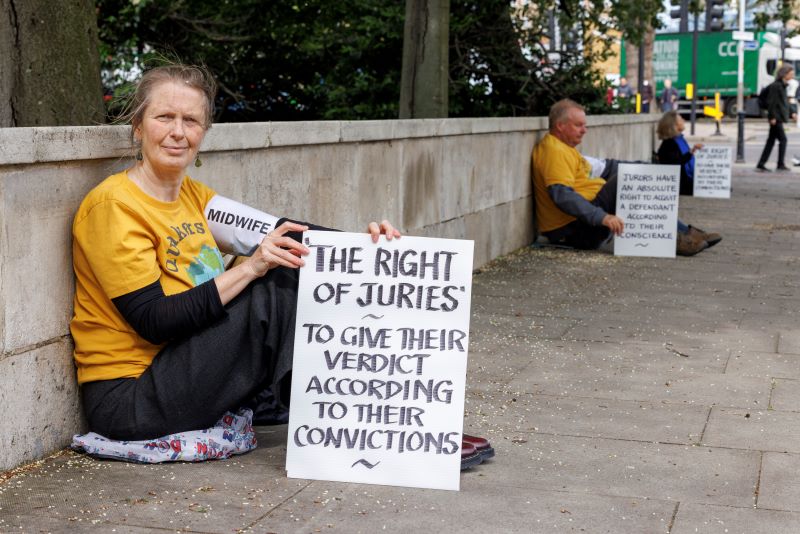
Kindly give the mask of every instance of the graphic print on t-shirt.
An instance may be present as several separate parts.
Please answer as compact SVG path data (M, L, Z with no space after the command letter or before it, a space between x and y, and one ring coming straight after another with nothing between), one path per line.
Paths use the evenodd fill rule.
M221 254L217 248L213 248L204 244L201 249L200 253L197 255L186 269L187 273L195 286L199 285L214 278L224 272L224 263Z

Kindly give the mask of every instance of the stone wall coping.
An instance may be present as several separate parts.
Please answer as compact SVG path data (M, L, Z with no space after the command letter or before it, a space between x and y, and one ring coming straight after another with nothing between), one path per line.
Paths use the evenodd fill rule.
M271 147L357 142L373 142L400 139L485 134L533 130L540 131L547 128L547 117L514 117L504 118L413 119L409 120L323 121L289 122L223 123L215 125L206 136L201 151L210 152L261 149ZM0 128L0 165L13 165L52 162L88 160L131 156L133 151L129 137L129 127L125 125L102 125L98 126L14 128ZM588 117L588 127L656 122L658 115L598 115Z

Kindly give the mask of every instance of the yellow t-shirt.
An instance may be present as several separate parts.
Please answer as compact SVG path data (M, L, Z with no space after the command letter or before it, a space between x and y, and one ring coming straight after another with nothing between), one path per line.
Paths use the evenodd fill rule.
M534 147L532 159L537 225L539 231L544 232L551 231L566 225L575 220L575 218L561 211L550 198L547 189L550 185L560 184L570 187L577 193L587 200L592 201L605 183L603 178L591 178L591 164L574 148L549 133Z
M74 312L70 327L75 344L74 354L79 383L120 378L135 378L141 375L161 348L141 338L119 313L111 299L130 293L159 280L167 296L182 292L213 278L224 271L222 258L204 217L204 207L216 192L202 184L184 176L178 200L171 202L162 202L147 195L122 172L107 178L91 191L81 203L73 223L73 265L76 277Z

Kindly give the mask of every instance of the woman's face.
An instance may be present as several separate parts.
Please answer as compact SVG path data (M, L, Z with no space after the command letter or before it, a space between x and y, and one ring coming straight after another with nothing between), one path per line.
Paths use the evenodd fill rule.
M679 134L682 134L685 129L685 123L684 119L679 116L678 116L676 120L676 128Z
M152 168L157 173L169 173L182 172L195 158L205 134L205 98L202 92L179 82L168 81L153 86L148 104L143 114L142 122L134 131L135 138L141 141L141 147L144 163Z

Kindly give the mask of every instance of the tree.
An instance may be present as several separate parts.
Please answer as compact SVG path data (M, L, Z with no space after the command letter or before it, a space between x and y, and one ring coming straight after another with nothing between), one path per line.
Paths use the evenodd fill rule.
M782 27L783 37L790 37L800 33L800 25L795 24L793 29L789 29L789 23L797 18L797 13L800 12L800 0L756 0L752 2L752 8L757 11L754 15L754 20L756 27L760 30L764 30L772 22L780 22Z
M0 99L0 127L26 126L88 125L103 123L104 111L97 44L97 29L94 3L89 0L75 0L56 2L45 0L0 0Z
M605 101L607 82L595 66L611 54L612 45L620 33L629 39L641 40L648 24L657 24L657 15L662 9L660 0L543 0L521 2L512 10L504 0L453 0L451 35L451 114L455 116L506 115L544 115L555 101L567 96L585 104L591 113L611 112Z
M215 76L220 86L217 120L231 121L396 118L398 111L404 6L395 0L343 0L336 2L324 0L284 1L232 0L222 3L212 0L138 0L97 0L107 84L118 93L126 92L127 73L136 73L159 55L173 56L185 62L205 64Z
M346 119L396 119L399 111L405 4L396 0L274 0L270 2L255 0L97 0L105 84L116 93L124 93L127 75L136 73L157 54L173 55L186 62L206 64L219 81L218 121ZM532 0L513 4L508 0L449 0L449 117L544 115L555 100L568 96L585 103L591 112L611 112L605 101L607 82L595 65L610 54L615 30L638 39L637 32L661 10L660 0ZM554 18L563 38L555 51L548 48L556 40L549 26Z
M406 0L400 99L400 118L424 118L447 117L448 113L449 22L450 0Z

